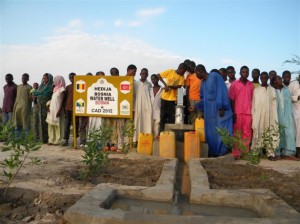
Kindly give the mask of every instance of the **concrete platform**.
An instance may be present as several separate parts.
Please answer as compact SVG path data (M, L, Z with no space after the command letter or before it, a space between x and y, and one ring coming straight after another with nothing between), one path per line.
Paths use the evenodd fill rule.
M109 220L113 217L119 216L122 212L106 210L107 205L113 201L116 196L139 199L144 200L149 200L169 202L173 202L174 183L175 185L176 172L178 164L178 159L166 159L164 165L161 175L158 181L154 187L134 186L128 186L116 184L99 184L92 190L85 195L71 207L67 211L63 217L70 223L98 223L101 221L95 222L91 222L91 220L95 220L98 215L102 221Z
M119 209L115 210L106 209L111 205L116 198L120 196L145 200L166 201L172 201L175 179L175 171L177 167L177 159L166 161L161 177L155 187L151 187L125 186L113 184L100 184L80 199L77 203L67 210L64 217L67 222L76 224L83 223L131 223L148 224L157 223L161 224L168 223L196 224L201 223L219 223L238 224L242 223L265 224L299 223L300 218L300 214L289 206L283 201L269 190L262 189L260 190L245 189L241 190L216 190L210 189L207 175L200 162L201 159L191 159L188 164L191 182L191 187L190 202L197 204L218 205L244 208L256 212L261 218L212 217L213 216L185 216L163 215L153 215L138 213L127 212Z
M283 223L292 223L297 221L299 223L300 218L300 214L295 210L287 204L280 198L268 189L251 189L229 190L224 190L210 189L209 184L208 178L207 174L201 164L201 159L191 159L188 163L191 184L190 203L212 205L217 205L235 207L243 208L252 210L258 214L263 218L274 219L281 219Z

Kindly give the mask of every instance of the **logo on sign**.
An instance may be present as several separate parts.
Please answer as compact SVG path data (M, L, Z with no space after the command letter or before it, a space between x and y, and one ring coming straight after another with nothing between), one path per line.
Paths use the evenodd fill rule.
M84 113L85 109L85 103L83 99L78 99L80 100L77 100L75 104L76 108L76 113Z
M120 84L120 92L124 94L126 94L130 92L130 83L127 81L122 81Z
M127 100L123 100L120 104L120 114L123 115L130 115L130 105L128 101Z
M85 81L81 80L80 80L76 82L76 91L80 93L85 92L86 88L86 84Z

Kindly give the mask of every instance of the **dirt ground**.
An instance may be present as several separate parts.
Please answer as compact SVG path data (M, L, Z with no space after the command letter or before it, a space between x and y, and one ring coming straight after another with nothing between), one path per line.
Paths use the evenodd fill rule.
M246 164L240 164L224 160L216 160L208 159L206 160L202 160L201 162L207 173L209 178L210 186L213 189L269 189L281 198L288 204L299 212L300 212L300 172L295 172L288 175L284 173L281 173L271 169L267 169L262 167L256 167ZM272 164L276 163L280 166L278 160Z
M72 205L83 195L97 184L109 182L128 185L153 186L159 177L163 166L163 160L152 159L133 153L128 155L128 159L123 159L124 156L119 154L110 154L111 162L108 166L101 169L100 175L87 181L79 180L80 171L83 167L81 160L82 160L83 151L74 149L70 147L59 147L43 145L42 149L34 153L31 157L38 157L42 159L42 164L38 166L32 166L27 163L14 182L8 192L7 196L8 200L4 201L2 197L5 184L4 178L0 173L0 223L18 224L19 223L41 224L50 223L65 223L62 218L65 211ZM300 212L300 171L299 167L300 161L296 162L286 161L278 161L269 163L268 160L262 160L261 165L272 169L255 168L245 164L244 161L237 161L214 159L208 159L201 162L208 173L211 185L211 188L229 188L233 189L242 188L268 188L284 200L291 206ZM9 152L0 152L0 162L9 155ZM284 173L275 171L284 171Z
M99 183L113 183L136 186L154 186L160 176L163 166L164 160L154 160L149 158L134 156L129 156L125 160L123 155L112 154L110 163L106 166L101 168L99 175L87 180L80 180L79 177L83 166L81 162L83 151L67 148L43 145L42 149L31 156L37 156L42 159L42 164L37 166L33 166L26 164L8 191L6 200L3 200L3 190L5 186L4 177L0 175L0 223L29 223L33 224L42 223L63 223L62 217L65 211L79 199L83 195ZM0 152L0 162L9 154Z

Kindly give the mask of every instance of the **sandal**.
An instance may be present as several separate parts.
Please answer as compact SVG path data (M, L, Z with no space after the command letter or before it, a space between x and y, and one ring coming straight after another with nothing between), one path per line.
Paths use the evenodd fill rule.
M103 151L107 151L111 150L110 143L107 143L107 145L103 147Z
M110 150L113 151L117 151L117 148L113 145L115 144L111 144Z
M268 159L270 161L276 161L276 158L273 156L269 156Z

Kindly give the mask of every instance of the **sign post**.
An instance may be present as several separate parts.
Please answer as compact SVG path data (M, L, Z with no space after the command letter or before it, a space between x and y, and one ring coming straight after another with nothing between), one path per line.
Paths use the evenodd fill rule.
M74 148L78 147L77 146L76 135L76 124L75 120L76 116L101 117L124 118L132 120L133 112L133 92L134 88L133 84L134 82L133 77L127 76L84 76L78 75L74 77L73 100L73 126L74 144Z

